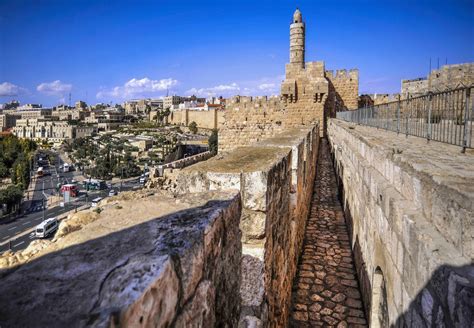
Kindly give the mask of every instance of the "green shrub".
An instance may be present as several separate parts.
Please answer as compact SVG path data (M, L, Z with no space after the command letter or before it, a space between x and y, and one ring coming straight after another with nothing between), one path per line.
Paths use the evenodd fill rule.
M194 134L196 134L198 131L198 127L196 122L192 121L189 125L189 127L188 125L190 131Z

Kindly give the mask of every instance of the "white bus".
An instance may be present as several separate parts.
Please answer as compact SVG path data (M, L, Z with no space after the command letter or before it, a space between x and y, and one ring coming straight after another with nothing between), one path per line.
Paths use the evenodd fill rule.
M103 199L100 197L96 197L98 198L93 199L91 205L91 207L97 207L98 203Z
M70 165L68 163L64 163L63 168L63 172L65 172L65 173L70 171Z
M43 167L38 167L37 171L37 175L38 177L42 177L44 174L44 172Z
M49 218L38 225L35 230L35 236L38 238L45 238L49 236L52 233L58 229L59 224L56 218Z

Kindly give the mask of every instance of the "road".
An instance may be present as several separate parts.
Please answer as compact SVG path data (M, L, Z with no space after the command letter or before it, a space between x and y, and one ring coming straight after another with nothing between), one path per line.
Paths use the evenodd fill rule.
M57 206L49 208L43 208L43 204L46 204L45 196L57 194L56 187L57 181L66 182L71 182L71 180L79 175L79 172L60 172L59 166L63 164L61 160L57 158L53 166L46 162L40 165L44 167L45 176L37 178L37 182L34 190L30 191L30 198L26 203L24 214L8 222L0 223L0 254L10 248L14 251L17 251L26 248L35 237L31 234L25 232L33 232L34 228L46 218L56 217L66 212L73 210L78 207L85 205L94 198L99 197L105 198L108 197L109 190L93 191L85 192L81 192L78 197L74 198L63 207ZM123 183L121 190L124 191L135 189L140 186L138 179ZM111 189L120 190L120 183L115 183ZM34 170L36 173L36 166Z

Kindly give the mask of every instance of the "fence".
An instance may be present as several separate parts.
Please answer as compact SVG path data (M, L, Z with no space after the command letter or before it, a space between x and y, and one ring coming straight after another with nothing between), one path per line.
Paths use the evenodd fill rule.
M429 141L433 140L460 146L464 152L466 148L473 148L473 124L474 114L472 94L473 86L436 93L429 93L425 95L391 102L374 106L361 108L353 111L347 111L335 113L338 119L405 134L425 138Z

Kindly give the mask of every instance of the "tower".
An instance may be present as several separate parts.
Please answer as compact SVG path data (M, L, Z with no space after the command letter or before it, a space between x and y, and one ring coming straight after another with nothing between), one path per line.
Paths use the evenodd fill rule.
M290 64L296 64L302 68L304 68L305 64L305 25L302 18L302 14L298 8L294 13L292 23L290 26Z

